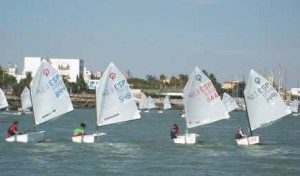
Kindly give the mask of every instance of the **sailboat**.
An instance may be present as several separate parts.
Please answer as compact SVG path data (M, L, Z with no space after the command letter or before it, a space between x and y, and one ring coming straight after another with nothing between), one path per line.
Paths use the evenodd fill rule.
M196 66L191 74L187 83L183 91L183 99L184 107L186 118L186 128L193 128L198 126L215 122L224 119L228 119L229 115L217 92L210 79ZM174 143L185 144L193 144L197 142L197 138L200 134L190 133L186 129L186 134L178 136L174 139Z
M142 92L141 93L141 97L139 103L139 110L143 110L147 108L147 99L146 95Z
M289 107L293 114L291 115L296 116L299 114L298 111L299 101L298 100L295 100L291 101L288 107Z
M228 112L230 112L237 109L238 107L237 103L235 101L229 94L225 93L223 93L222 101L224 105Z
M163 113L163 110L164 110L170 109L171 108L171 104L169 98L169 96L166 96L163 101L163 109L158 111L158 113Z
M155 104L155 100L149 95L147 98L147 108L148 110L152 109L156 107Z
M99 133L99 127L101 126L110 125L122 122L139 119L141 118L136 104L128 83L127 82L124 76L116 66L112 63L110 63L97 85L96 88L96 124L97 128L95 134L87 135L72 137L72 142L83 143L93 143L96 136L104 135L106 133Z
M25 87L21 94L21 99L22 113L28 114L32 114L32 111L29 109L32 107L31 98L30 90L26 87Z
M284 102L283 100L277 92L267 80L262 76L253 70L251 70L249 76L244 93L246 108L247 115L250 132L250 136L240 139L236 139L237 145L251 145L260 143L260 136L252 136L252 131L269 125L277 121L283 117L291 113L291 111Z
M291 111L294 113L291 115L296 116L300 115L299 111L298 113L299 109L299 91L296 92L298 92L297 95L297 99L290 102L290 105ZM299 80L298 82L298 88L299 86Z
M7 99L2 89L0 87L0 109L3 109L8 107L9 106L7 100Z
M37 131L37 125L44 123L59 117L73 110L73 106L67 90L63 81L62 77L58 74L57 70L52 67L46 60L43 60L35 75L30 84L31 96L32 103L34 115L34 120L36 132L18 135L13 136L5 139L9 142L21 142L25 143L30 142L38 142L44 140L44 135L45 131Z

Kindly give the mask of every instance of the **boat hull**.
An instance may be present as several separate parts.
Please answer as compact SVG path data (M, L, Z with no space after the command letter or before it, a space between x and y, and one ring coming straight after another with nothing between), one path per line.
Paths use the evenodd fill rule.
M179 144L194 144L198 142L198 137L199 135L197 134L191 133L189 134L177 136L177 138L173 139L174 143Z
M240 139L236 139L237 144L240 145L252 145L259 144L260 142L260 137L258 136L248 136L250 137L245 137Z
M106 133L97 133L93 134L80 136L73 136L72 138L72 142L77 143L94 143L96 137L106 135Z
M45 140L44 137L44 135L45 131L40 131L38 132L37 132L25 134L18 135L7 138L6 139L7 142L19 142L23 143L34 142L40 142Z

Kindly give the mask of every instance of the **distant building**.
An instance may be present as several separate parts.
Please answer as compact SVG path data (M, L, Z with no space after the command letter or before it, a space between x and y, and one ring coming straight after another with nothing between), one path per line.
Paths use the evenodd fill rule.
M101 78L102 76L102 72L101 71L97 71L95 77L97 78Z
M291 91L292 96L300 96L300 88L292 88Z
M83 60L77 59L71 59L53 58L49 58L49 61L52 66L56 69L61 76L64 76L68 78L69 82L75 82L77 81L77 77L82 76L83 76L84 68Z
M9 68L7 69L5 69L5 70L7 74L15 77L18 83L20 82L20 81L23 77L23 75L20 75L18 72L18 66L17 64L11 65L13 64L9 64Z
M231 89L237 88L235 87L239 84L237 83L241 83L238 81L225 81L222 86L222 88L226 90Z
M91 80L92 72L85 67L84 68L83 77L86 84L87 82L88 84L89 80Z
M26 74L30 72L33 78L35 76L36 72L40 65L42 61L42 59L46 59L58 72L61 76L66 76L70 82L75 82L77 81L77 77L82 76L84 71L83 66L84 65L83 60L79 59L74 59L56 58L52 58L34 57L24 57L24 74L26 77Z
M28 73L31 73L31 76L34 77L40 65L43 58L41 57L24 57L24 76L23 74L24 78L25 78Z

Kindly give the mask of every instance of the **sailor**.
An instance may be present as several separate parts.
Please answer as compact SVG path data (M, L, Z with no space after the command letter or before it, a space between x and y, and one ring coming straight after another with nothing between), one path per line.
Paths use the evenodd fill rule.
M85 129L87 125L85 123L81 123L80 127L76 128L73 132L73 136L80 136L85 135Z
M13 123L9 128L7 132L7 138L12 137L10 136L18 135L19 134L17 129L18 123L18 121L14 121Z
M240 139L244 137L246 137L248 136L243 133L243 130L240 126L236 129L235 134L235 139Z
M180 133L180 132L179 128L177 124L173 124L170 132L171 139L173 139L177 138L177 137Z

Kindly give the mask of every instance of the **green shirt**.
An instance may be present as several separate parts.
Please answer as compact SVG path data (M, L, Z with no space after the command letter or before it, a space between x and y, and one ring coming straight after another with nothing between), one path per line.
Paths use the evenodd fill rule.
M80 128L76 128L73 132L74 137L75 136L82 135L84 134L84 129L82 127L78 127Z

